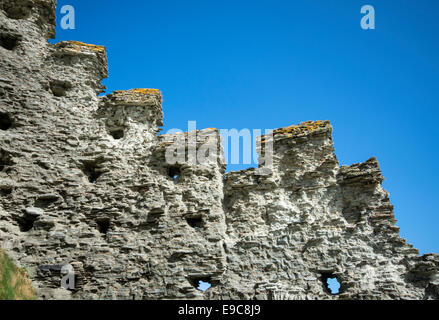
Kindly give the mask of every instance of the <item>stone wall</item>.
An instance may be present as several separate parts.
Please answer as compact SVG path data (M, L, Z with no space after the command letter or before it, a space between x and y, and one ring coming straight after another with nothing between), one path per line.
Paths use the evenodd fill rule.
M346 167L340 167L333 149L331 125L326 121L308 122L274 131L272 136L262 137L261 150L270 140L274 147L274 161L269 175L260 175L255 169L226 173L218 129L171 135L157 135L163 119L160 91L152 89L118 91L103 97L98 96L104 89L100 81L107 76L106 51L104 47L69 41L50 45L47 40L54 35L56 0L0 0L0 246L21 266L27 269L40 299L382 299L439 299L439 257L434 254L419 256L419 252L399 237L388 195L381 187L382 177L376 158ZM209 161L201 163L186 161L169 164L164 160L169 146L177 138L187 142L186 147L198 149L207 146L220 151L209 155ZM72 264L76 274L76 289L68 290L60 287L61 272L41 266ZM336 277L341 284L340 293L335 295L327 288L326 279ZM199 280L211 283L212 287L204 292L197 290Z

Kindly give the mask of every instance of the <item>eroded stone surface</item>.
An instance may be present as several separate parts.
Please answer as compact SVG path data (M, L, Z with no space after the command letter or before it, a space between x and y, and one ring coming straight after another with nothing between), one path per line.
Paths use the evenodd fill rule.
M0 0L0 246L22 266L26 266L40 299L167 299L171 298L252 299L439 299L439 257L433 253L420 257L417 250L400 238L387 192L380 187L383 179L376 159L340 168L334 152L329 121L308 122L274 131L274 161L271 175L257 175L255 168L226 174L222 152L212 155L205 164L187 162L170 165L165 162L165 152L176 136L189 141L191 133L156 136L162 123L161 93L153 89L118 91L104 97L97 97L103 89L101 81L108 73L105 47L65 41L51 46L46 40L54 35L55 0ZM77 273L76 289L70 290L60 288L60 269L44 267L71 264ZM210 146L220 148L219 132L213 128L198 131L193 147ZM341 286L339 295L329 293L325 280L336 276ZM204 293L196 289L199 280L211 283L212 287ZM263 136L262 146L270 139Z

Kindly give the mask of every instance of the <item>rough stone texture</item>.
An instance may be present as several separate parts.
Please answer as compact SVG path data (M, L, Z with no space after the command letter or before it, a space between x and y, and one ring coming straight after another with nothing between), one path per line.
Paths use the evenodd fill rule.
M209 161L203 164L188 162L170 165L165 162L166 149L176 137L189 141L187 148L220 148L219 132L212 128L194 133L156 136L162 123L161 93L152 89L119 91L104 97L97 97L104 89L100 82L107 74L106 49L73 41L49 45L47 39L54 36L55 0L0 0L0 244L18 264L27 268L40 299L184 299L439 299L439 257L434 254L419 256L419 252L399 237L388 195L381 187L382 176L376 159L341 168L334 154L330 125L328 121L307 122L297 126L275 130L272 138L262 137L261 149L271 138L274 143L274 162L270 175L257 175L255 168L226 174L222 152L209 153ZM60 289L60 271L40 266L72 264L77 276L75 290ZM325 279L336 276L341 285L340 293L332 296L325 284ZM196 289L199 280L210 282L213 286L204 293Z

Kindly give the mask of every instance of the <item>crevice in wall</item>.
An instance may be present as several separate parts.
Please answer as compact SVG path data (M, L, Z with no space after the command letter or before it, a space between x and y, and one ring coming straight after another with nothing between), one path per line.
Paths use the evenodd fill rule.
M200 229L204 227L205 223L202 216L201 215L198 215L194 216L186 217L186 221L188 224L188 225L197 230Z
M99 218L95 220L98 227L99 232L103 234L107 234L110 228L111 224L111 223L109 218Z
M10 33L0 32L0 46L7 50L11 51L15 49L18 45L20 41L20 37L17 35L12 34Z
M9 114L2 112L0 112L0 130L6 131L6 130L10 129L13 125L13 121Z
M4 188L0 188L0 196L2 197L6 197L10 195L11 194L12 194L13 189L10 187L2 187Z
M169 257L168 262L173 263L177 262L182 261L187 254L186 252L177 252L175 253L174 253Z
M62 97L66 96L67 92L72 88L72 86L69 82L65 81L57 80L55 80L50 82L50 90L54 96L58 97Z
M155 208L157 209L152 209L148 214L146 224L146 229L156 229L159 224L160 220L164 215L164 211L163 209Z
M40 159L37 159L34 163L40 167L45 170L49 170L50 169L50 165L47 162Z
M51 205L59 200L59 196L55 194L45 194L36 199L35 202L34 206L38 208L42 208L43 209L47 208Z
M35 222L36 221L38 217L37 216L29 215L24 215L26 216L21 217L18 219L17 220L21 232L28 232L33 229Z
M87 161L83 162L82 170L86 176L87 176L90 183L97 183L99 178L103 173L100 162L96 160L91 160Z
M7 172L8 170L14 163L13 163L11 155L6 151L2 149L0 149L0 172Z
M35 207L45 209L50 206L53 202L54 202L56 201L44 200L36 200L35 203Z
M167 169L167 175L172 179L175 181L177 181L181 175L181 170L180 166L176 165L172 165L174 166L169 166Z
M113 130L109 131L109 134L114 138L112 139L118 140L123 138L125 134L124 130L122 129L115 129L117 130Z
M136 186L129 186L130 189L134 192L135 192L143 194L147 192L148 192L149 188L148 186L144 185L138 185Z

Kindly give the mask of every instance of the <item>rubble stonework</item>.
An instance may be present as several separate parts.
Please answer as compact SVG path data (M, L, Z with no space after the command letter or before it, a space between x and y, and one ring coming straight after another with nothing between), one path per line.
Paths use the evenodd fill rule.
M50 45L47 40L54 35L56 0L0 0L0 246L22 267L26 267L39 299L439 299L439 256L434 254L420 256L417 250L400 238L387 192L381 186L383 179L377 160L373 158L363 163L340 167L334 152L331 126L328 121L309 122L273 131L273 161L270 174L260 175L253 169L226 173L222 151L202 163L169 163L165 161L169 140L177 135L156 135L162 123L161 93L153 88L118 91L103 97L97 96L105 90L100 81L107 76L106 48L70 41ZM220 134L215 128L197 131L194 148L208 145L221 151ZM75 269L75 289L62 289L60 268L46 267L69 265ZM331 294L325 281L335 276L341 286L339 294ZM212 287L204 292L197 290L199 280L211 283ZM260 148L268 141L263 136ZM186 142L189 134L180 134Z

